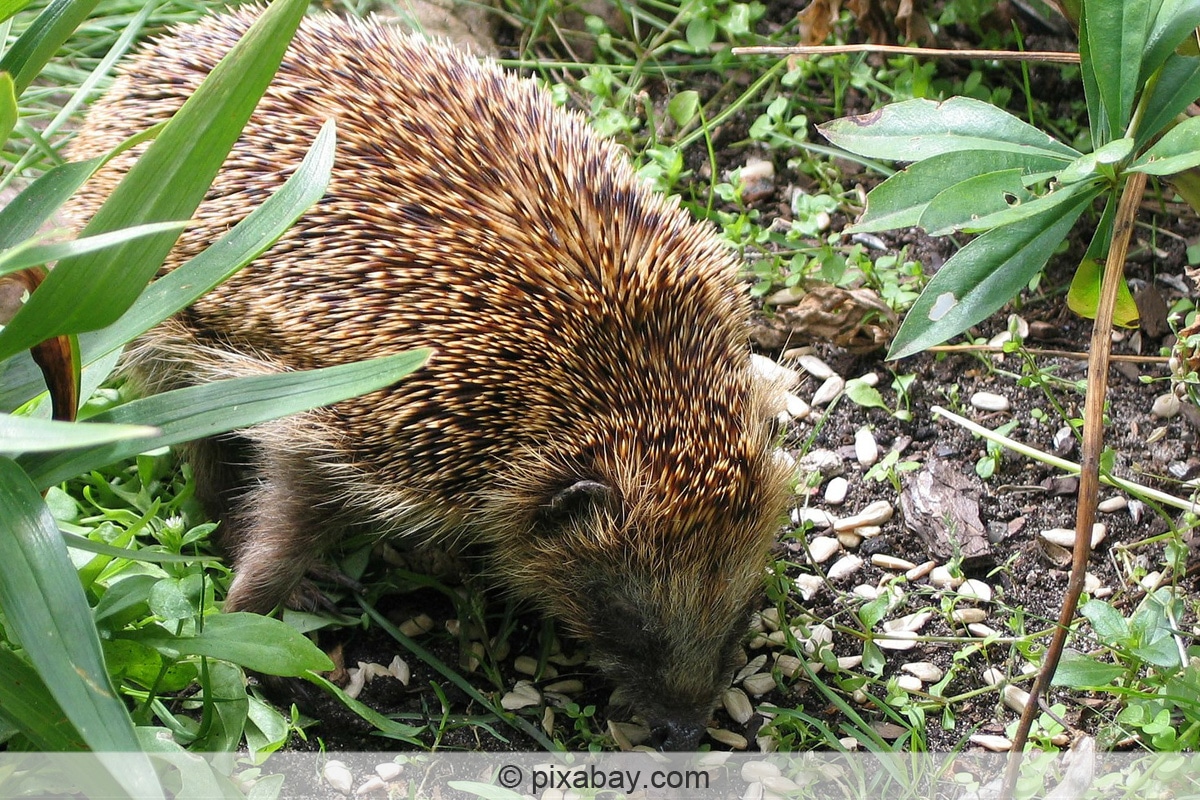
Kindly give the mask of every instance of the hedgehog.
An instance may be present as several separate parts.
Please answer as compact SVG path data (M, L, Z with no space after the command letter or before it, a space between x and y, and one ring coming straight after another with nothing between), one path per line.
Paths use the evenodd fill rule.
M126 369L145 391L154 392L233 377L323 367L430 346L435 354L423 368L387 390L194 444L185 455L235 570L223 609L269 613L290 599L307 572L347 534L368 531L409 548L459 543L479 560L483 580L553 618L587 647L594 665L614 686L613 703L640 715L663 750L695 747L738 662L784 502L788 477L774 446L780 389L752 367L748 339L749 302L736 256L714 231L639 179L619 145L594 133L580 114L557 107L545 89L490 62L382 23L327 15L305 18L273 81L163 270L197 254L284 182L325 120L336 119L339 142L329 191L276 244L244 270L129 348ZM70 150L75 159L104 153L133 133L170 117L261 11L253 8L209 17L149 42L90 111ZM80 222L93 213L137 154L120 157L90 182L71 210Z

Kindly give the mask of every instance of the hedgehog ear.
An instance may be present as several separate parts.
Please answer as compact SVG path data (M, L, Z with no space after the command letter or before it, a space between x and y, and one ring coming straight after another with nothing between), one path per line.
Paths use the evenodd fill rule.
M556 527L570 519L596 509L611 508L617 496L611 486L602 482L586 479L577 481L553 493L545 504L538 509L537 522L545 526Z

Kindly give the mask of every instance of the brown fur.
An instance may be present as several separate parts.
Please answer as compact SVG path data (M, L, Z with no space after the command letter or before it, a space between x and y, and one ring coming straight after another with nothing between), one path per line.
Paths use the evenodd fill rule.
M307 568L349 528L364 526L414 542L463 541L481 549L496 582L550 614L591 645L595 661L671 747L694 744L727 682L774 533L786 481L769 441L775 391L751 371L746 340L747 302L737 280L738 263L717 236L639 182L618 147L596 136L579 116L557 109L536 85L452 50L376 25L323 16L305 21L275 80L166 268L197 253L281 184L327 116L338 120L338 156L329 193L268 254L140 342L130 356L131 369L150 391L234 376L331 365L430 345L437 352L426 368L390 390L202 444L191 453L210 508L220 515L237 571L225 608L268 612L287 598ZM75 158L93 156L173 112L247 27L254 13L241 12L180 29L137 56L89 116L72 150ZM86 219L129 164L125 158L92 183L74 212Z

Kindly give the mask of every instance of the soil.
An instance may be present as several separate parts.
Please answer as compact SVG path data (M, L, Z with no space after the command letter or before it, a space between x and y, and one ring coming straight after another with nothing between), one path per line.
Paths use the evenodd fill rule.
M853 352L819 341L810 350L846 379L875 374L886 409L861 407L845 397L787 428L786 448L798 460L815 449L836 452L850 486L844 503L832 508L822 498L829 474L795 499L798 507L825 508L840 518L882 499L896 509L879 533L821 565L810 564L805 543L829 532L792 524L780 532L778 585L792 587L788 596L763 602L833 628L832 649L837 656L862 656L865 631L858 615L870 594L896 586L897 604L884 617L890 621L915 612L933 612L914 649L885 651L878 675L861 666L817 676L778 677L777 688L754 700L755 714L742 725L718 708L713 726L744 736L750 748L778 709L797 709L839 731L847 719L828 693L843 698L886 739L904 732L880 708L888 683L907 662L929 661L952 676L939 695L959 698L945 715L928 696L921 734L931 750L950 750L974 733L1002 734L1017 716L986 690L986 668L1014 674L1039 653L1059 615L1067 583L1068 555L1040 542L1040 531L1075 527L1075 482L1057 469L1013 453L1000 453L994 475L981 481L975 468L989 453L986 442L931 410L945 407L992 429L1016 421L1012 437L1061 458L1079 460L1078 440L1059 431L1082 416L1086 360L1055 353L1087 354L1092 325L1065 311L1064 292L1091 232L1081 224L1067 252L1055 258L1038 286L959 341L985 341L1007 329L1011 315L1028 323L1027 356L979 352L929 352L898 362L885 362L883 352ZM475 589L424 589L383 595L375 606L396 624L426 613L435 626L416 641L458 671L472 643L489 640L498 649L472 672L461 671L476 689L496 701L519 681L533 679L515 668L522 654L556 667L557 676L534 681L540 689L559 680L579 679L585 688L570 694L573 712L551 696L555 729L561 739L578 748L608 733L608 690L568 640L558 640L551 626L526 611ZM320 640L350 668L360 662L387 664L399 653L413 670L407 687L392 678L377 678L365 687L359 699L380 713L424 728L418 737L424 746L454 749L537 749L539 740L501 720L373 624L324 632ZM1180 482L1200 475L1196 412L1189 406L1168 419L1150 414L1156 397L1170 391L1165 363L1118 362L1111 371L1105 439L1114 454L1113 473L1180 497L1189 492ZM899 453L901 493L935 460L951 467L967 486L962 499L978 506L986 553L960 562L931 552L928 542L908 526L892 480L870 480L855 454L855 434L866 426L884 453ZM1147 542L1168 529L1178 513L1135 505L1097 516L1108 532L1090 559L1091 590L1128 615L1145 594L1139 578L1163 565L1163 544ZM1126 270L1146 309L1167 308L1193 292L1184 276L1186 246L1200 231L1193 213L1148 196ZM292 747L361 750L409 749L414 744L380 736L339 703L311 690L302 695L304 711L321 722ZM894 556L916 564L950 561L994 591L992 602L974 604L930 585L928 575L911 579L871 564L872 555ZM1070 735L1103 731L1115 712L1112 699L1054 690L1049 701L1063 704L1062 721ZM932 274L954 252L955 243L904 230L882 239L888 252L904 252ZM790 191L812 187L812 178L791 170L783 154L777 152L775 187L755 202L764 222L790 214ZM1173 342L1160 313L1148 315L1142 329L1117 335L1113 352L1123 356L1157 355ZM866 561L848 580L827 583L806 603L791 582L802 574L821 573L847 552ZM717 138L722 174L747 163L743 142L750 119L730 121ZM974 605L983 608L995 638L982 638L951 619L953 610ZM1059 98L1063 82L1058 67L1033 67L1034 89ZM1010 401L1006 411L983 411L970 404L975 392L991 392ZM838 161L842 185L873 185L879 178ZM828 746L828 742L807 744L782 725L773 734L783 747ZM543 705L517 712L531 726L542 727L548 719ZM808 401L821 381L803 375L794 393ZM702 173L708 154L700 148L688 153L689 166ZM752 639L746 658L782 650ZM866 109L861 95L843 97L846 113ZM915 376L905 392L893 388L893 375ZM1183 591L1196 592L1195 575L1176 577ZM1086 650L1095 644L1079 638L1071 646ZM781 359L787 347L764 354ZM833 230L853 220L834 218ZM860 686L874 698L854 697ZM1105 487L1102 499L1119 495ZM728 746L707 738L705 746ZM474 607L475 623L463 610Z

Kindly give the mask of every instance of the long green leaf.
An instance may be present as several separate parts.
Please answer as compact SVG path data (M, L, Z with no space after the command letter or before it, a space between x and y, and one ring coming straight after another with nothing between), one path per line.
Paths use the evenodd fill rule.
M142 754L126 707L117 696L107 674L98 637L84 593L52 516L32 483L14 461L0 457L0 544L0 604L11 635L19 642L51 694L90 750L130 753L129 768L113 775L133 796L162 797L149 763Z
M1170 175L1200 165L1200 117L1191 117L1171 129L1129 167L1129 171L1138 171L1153 175Z
M81 335L82 361L88 365L186 307L249 263L268 248L309 208L325 193L331 173L336 146L335 126L332 120L325 123L300 166L281 187L230 231L200 254L151 284L120 319L104 329Z
M846 231L851 232L876 231L916 226L930 201L948 188L982 173L1019 168L1025 176L1042 173L1051 173L1063 168L1064 162L1059 158L1000 151L952 151L920 161L893 175L877 186L868 194L866 210L861 218Z
M918 99L892 104L868 114L837 119L818 126L821 133L834 144L858 155L901 161L918 161L948 152L971 150L1012 152L1067 161L1077 158L1080 153L1020 119L988 103L965 97L954 97L942 102Z
M1200 58L1179 56L1172 54L1164 64L1146 104L1141 124L1136 134L1136 146L1140 148L1164 130L1200 96Z
M86 749L84 742L35 670L21 658L4 647L0 647L0 717L17 727L38 750L54 752L81 751Z
M1144 84L1153 72L1163 65L1185 39L1193 34L1200 23L1200 2L1196 0L1163 0L1154 19L1152 28L1147 37L1144 54L1142 60L1139 82Z
M307 5L303 0L275 0L184 104L85 227L85 235L151 222L190 218L272 77ZM52 336L98 329L113 323L133 303L172 248L176 237L167 233L151 240L61 261L0 335L0 359L6 358Z
M25 268L46 264L63 258L96 252L141 238L167 232L181 232L187 222L167 222L142 225L92 236L87 236L68 241L48 244L37 244L31 241L0 253L0 275L8 274Z
M1082 12L1087 27L1081 27L1081 59L1090 62L1103 109L1103 138L1093 143L1096 147L1122 137L1131 117L1135 97L1140 87L1139 78L1147 38L1162 0L1085 0Z
M162 429L158 436L57 453L24 455L20 460L34 482L45 488L88 471L146 451L255 425L264 421L334 403L392 385L422 365L430 351L416 350L393 356L309 371L239 378L180 389L133 401L92 417L89 423L148 424Z
M1021 168L985 172L960 182L946 189L933 198L922 213L918 224L932 235L937 236L947 235L983 217L1009 208L1010 202L1025 202L1033 197L1024 187Z
M246 611L206 616L203 630L191 636L177 636L161 628L149 627L121 633L119 638L128 638L159 651L170 660L177 660L184 656L204 656L228 661L258 672L289 677L299 677L309 670L326 671L334 667L328 656L301 633L279 620Z
M17 96L23 93L46 64L87 17L99 0L53 0L18 39L0 61L0 71L12 74Z
M141 425L107 425L91 423L72 423L0 414L0 455L15 455L27 452L43 452L91 446L127 439L148 437L159 433L157 428Z
M0 0L0 24L9 19L29 4L31 0Z
M0 71L0 141L6 141L18 121L19 115L14 84L11 75Z
M308 208L322 196L327 187L336 145L335 127L332 121L326 122L300 166L278 190L214 244L167 275L153 282L118 321L103 329L80 335L81 362L89 366L187 305L260 255ZM84 162L62 165L36 181L11 205L0 211L0 244L6 239L5 214L14 208L39 209L32 219L10 220L12 224L24 226L24 235L30 235L91 173L114 154ZM45 390L42 374L25 355L0 364L0 410L12 410ZM118 152L149 136L141 133L136 139L124 142ZM26 200L26 195L41 187L42 191ZM54 183L43 183L54 176Z
M1017 294L1044 265L1084 209L1090 205L1093 195L1087 194L1074 202L1059 204L1034 217L984 233L955 254L937 273L911 308L897 333L888 356L889 360L902 358L944 341L991 315Z
M8 249L16 246L31 236L99 169L112 158L141 142L154 137L164 126L158 125L127 139L110 153L84 161L59 165L39 177L0 211L0 249Z
M1077 202L1079 196L1096 197L1103 189L1103 185L1099 180L1069 185L1051 193L1028 201L1015 204L957 226L964 231L974 233L1005 227L1032 217L1040 217L1054 207L1067 203Z

